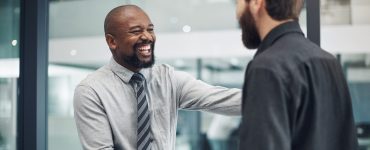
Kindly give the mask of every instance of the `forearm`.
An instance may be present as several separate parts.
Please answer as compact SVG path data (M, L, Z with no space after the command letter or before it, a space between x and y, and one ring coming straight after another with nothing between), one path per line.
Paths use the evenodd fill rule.
M198 110L210 112L225 115L241 115L241 89L229 89L224 87L214 86L208 85L199 80L194 82L200 82L192 84L191 89L186 90L180 100L180 108L183 109L194 110Z

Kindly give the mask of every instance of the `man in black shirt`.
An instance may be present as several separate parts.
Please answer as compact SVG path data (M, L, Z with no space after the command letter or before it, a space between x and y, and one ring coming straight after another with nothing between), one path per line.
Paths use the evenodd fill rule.
M258 48L254 58L248 65L245 75L245 81L243 89L242 120L240 127L240 149L261 150L356 150L358 146L349 91L341 67L336 58L304 37L297 20L304 0L238 0L238 7L237 14L242 32L243 44L250 49Z

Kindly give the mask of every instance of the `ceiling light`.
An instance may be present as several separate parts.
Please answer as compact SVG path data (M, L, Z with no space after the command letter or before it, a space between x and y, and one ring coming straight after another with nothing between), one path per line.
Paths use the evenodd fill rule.
M17 44L17 40L12 40L11 44L12 42L12 46L16 46Z
M184 26L183 26L182 30L184 30L182 31L186 33L191 32L191 26L187 25L186 25Z
M70 55L73 56L77 55L77 50L73 49L70 51Z

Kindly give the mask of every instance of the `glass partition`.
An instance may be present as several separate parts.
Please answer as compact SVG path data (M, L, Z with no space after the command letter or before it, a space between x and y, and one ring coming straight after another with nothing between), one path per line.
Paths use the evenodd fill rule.
M368 45L370 30L370 1L366 0L321 0L321 5L320 9L321 13L321 46L326 50L338 56L342 64L348 83L352 100L353 109L357 131L358 139L360 146L359 150L365 150L370 149L370 97L369 93L370 89L370 61L369 57L370 49Z
M49 79L48 104L48 149L53 150L62 150L71 149L75 150L82 149L78 136L75 123L73 117L73 99L74 89L78 83L90 73L94 70L89 69L52 64L49 64L49 74L48 81Z
M16 150L16 141L17 135L16 131L17 115L17 78L15 77L11 77L7 76L9 77L0 77L0 149L3 150Z
M211 84L233 88L242 88L245 68L255 52L246 50L241 41L240 32L235 15L235 0L187 0L129 1L113 0L109 1L91 0L87 1L83 0L66 1L50 0L50 19L49 60L52 65L76 70L65 74L49 73L49 108L48 145L50 150L67 149L81 149L73 118L72 96L76 84L80 81L89 73L109 62L111 55L104 38L103 25L105 15L114 7L125 4L135 4L141 7L147 12L155 26L157 39L155 52L158 64L165 63L172 65L178 70L182 70L190 73L195 77ZM214 145L221 143L225 146L231 145L228 149L236 149L238 118L222 117L207 113L180 110L178 121L176 150L198 150L209 149ZM300 23L306 33L306 8L301 12ZM214 136L214 131L224 128L228 128L221 140ZM231 126L213 126L220 124L219 121L224 119L230 120ZM96 7L86 7L87 3ZM79 75L73 74L85 70Z
M0 41L0 150L17 150L16 142L17 144L17 111L18 89L19 63L19 43L18 45L19 38L19 34L20 8L20 4L19 0L2 0L0 3L0 34L1 32Z
M364 149L365 150L370 149L370 91L370 53L364 53L362 54L344 54L340 55L341 60L348 83L350 90L351 95L354 114L357 129L358 141L360 146L360 150Z

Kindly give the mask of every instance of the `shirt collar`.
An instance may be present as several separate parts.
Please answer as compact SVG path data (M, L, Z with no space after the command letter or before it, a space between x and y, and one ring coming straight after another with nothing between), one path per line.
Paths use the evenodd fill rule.
M109 68L119 77L124 81L122 82L129 83L130 80L134 73L134 72L117 63L113 58L111 58L109 64ZM145 68L144 68L139 71L144 76L146 80L149 78L149 69Z
M255 57L264 51L272 45L273 45L274 42L284 35L288 33L293 33L291 32L299 33L304 36L304 35L297 21L290 21L279 25L271 30L266 36L265 38L261 43L261 44L258 49L255 56L253 57Z

